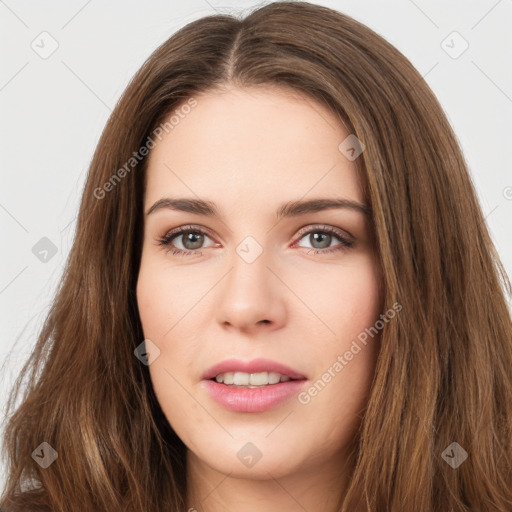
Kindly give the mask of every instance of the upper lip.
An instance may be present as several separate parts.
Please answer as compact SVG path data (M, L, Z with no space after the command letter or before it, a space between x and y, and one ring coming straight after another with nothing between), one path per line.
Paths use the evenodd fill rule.
M220 374L230 372L243 372L247 373L272 372L278 373L282 375L287 376L291 379L307 379L304 375L297 371L279 362L268 359L259 358L248 361L244 361L235 359L231 359L225 360L211 367L203 374L202 379L206 380L214 378Z

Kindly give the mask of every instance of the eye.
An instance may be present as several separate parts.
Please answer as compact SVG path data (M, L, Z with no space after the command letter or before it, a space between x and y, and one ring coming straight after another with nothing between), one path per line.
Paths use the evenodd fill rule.
M165 234L162 238L158 239L158 245L168 247L168 251L174 255L185 256L200 255L205 239L210 237L204 229L190 225L180 227ZM323 226L322 225L305 228L299 231L299 241L308 236L308 240L312 245L308 253L312 251L316 254L324 254L347 250L354 246L354 241L345 236L343 231L329 226ZM181 238L181 248L174 245L174 240L179 240ZM332 242L338 240L338 244L333 247Z
M346 250L354 246L354 241L349 239L341 230L328 226L314 226L300 231L299 234L302 237L298 240L308 237L308 240L311 245L311 249L308 253L312 251L316 254L323 254ZM332 247L331 243L337 239L339 241L339 245Z
M175 255L196 255L200 254L199 249L201 249L205 238L210 238L204 230L190 226L183 226L167 233L166 235L158 240L159 245L165 246L169 246L168 252L170 252ZM170 244L176 239L181 239L181 244L183 248L176 247Z

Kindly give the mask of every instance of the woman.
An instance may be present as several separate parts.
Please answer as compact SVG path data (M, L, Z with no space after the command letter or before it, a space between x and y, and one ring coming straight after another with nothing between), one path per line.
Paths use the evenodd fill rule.
M25 372L30 371L30 388L7 424L4 442L10 474L1 504L1 510L209 511L225 510L448 511L512 511L512 375L511 318L505 298L511 287L488 233L461 150L435 96L405 57L370 29L336 11L304 2L278 2L259 8L244 19L218 15L191 22L158 48L134 77L111 116L94 155L81 203L76 235L61 286Z

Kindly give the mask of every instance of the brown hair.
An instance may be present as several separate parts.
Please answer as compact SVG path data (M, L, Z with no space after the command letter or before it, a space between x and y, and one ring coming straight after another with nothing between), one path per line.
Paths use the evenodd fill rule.
M1 500L2 510L78 510L141 511L186 510L185 447L170 427L153 393L148 369L132 353L143 339L135 293L143 234L142 204L146 158L125 174L103 198L97 193L148 139L153 129L176 107L200 92L216 90L230 83L242 87L272 86L291 87L328 106L366 147L358 161L363 173L384 279L386 309L397 302L404 307L395 320L384 327L375 378L358 437L358 450L350 484L340 510L349 512L360 499L369 512L512 511L512 327L505 295L511 293L510 283L491 240L459 144L439 104L422 77L399 51L366 26L334 10L304 2L275 2L255 10L243 19L225 15L209 16L190 23L159 47L136 74L110 117L93 158L81 202L75 238L57 295L34 349L8 400L10 411L24 374L30 376L21 404L10 417L4 434L4 449L8 463L8 481ZM60 454L55 462L43 470L30 455L45 440ZM442 453L454 440L468 452L468 457L456 470L444 461Z

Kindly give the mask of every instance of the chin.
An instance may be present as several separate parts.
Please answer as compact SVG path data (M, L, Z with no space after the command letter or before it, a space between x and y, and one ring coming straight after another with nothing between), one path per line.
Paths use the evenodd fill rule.
M189 450L188 456L207 465L217 472L236 478L260 480L267 480L272 477L277 478L291 474L303 465L303 460L297 456L296 444L285 447L281 445L278 450L268 439L260 441L230 440L227 445L217 444L213 450L211 444L207 451L195 449L193 453Z

